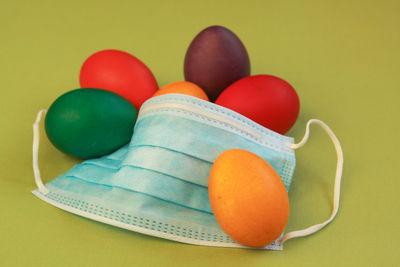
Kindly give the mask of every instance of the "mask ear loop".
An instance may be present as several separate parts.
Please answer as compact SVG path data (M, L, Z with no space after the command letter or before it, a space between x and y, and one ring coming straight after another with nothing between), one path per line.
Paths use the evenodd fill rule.
M33 125L33 149L32 147L33 155L33 168L35 180L36 186L37 184L38 189L42 194L46 194L50 191L45 187L43 183L40 175L40 171L38 166L38 162L39 142L40 136L39 129L39 125L41 118L44 113L45 115L47 111L43 109L42 111L41 109L37 115L36 120Z
M332 221L338 212L340 195L340 187L342 175L343 167L343 154L341 146L339 141L331 129L323 122L316 119L312 119L308 121L305 134L302 140L298 144L294 144L288 143L287 145L293 149L297 149L303 146L307 141L309 137L309 129L311 124L314 123L322 127L329 136L333 143L336 150L337 156L337 163L334 188L334 192L333 209L330 218L322 223L306 228L306 229L290 232L284 235L278 242L281 245L288 240L293 238L307 236L312 234L320 230Z

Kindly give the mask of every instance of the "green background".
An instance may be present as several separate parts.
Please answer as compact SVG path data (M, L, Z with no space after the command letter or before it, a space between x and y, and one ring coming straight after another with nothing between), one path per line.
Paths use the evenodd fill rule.
M398 148L399 123L400 1L150 1L4 1L0 2L0 126L0 266L158 266L218 265L237 266L398 266L400 262L398 243L400 238L399 199ZM190 41L201 29L214 24L224 25L236 33L246 46L251 60L252 74L271 74L284 78L296 88L301 101L301 111L298 121L288 134L298 141L303 136L306 120L317 117L330 125L342 143L345 157L340 210L335 220L320 232L309 237L288 241L282 252L204 247L177 243L124 230L86 219L60 210L36 198L30 191L36 188L31 165L32 124L39 109L46 108L62 93L79 87L78 77L81 64L91 54L102 49L112 48L127 51L144 61L154 73L160 85L183 79L183 59ZM328 137L317 127L313 126L309 143L296 153L297 165L290 193L291 213L287 230L299 229L323 221L330 216L336 156ZM51 145L42 130L41 136L40 165L45 182L66 171L79 161L62 154Z

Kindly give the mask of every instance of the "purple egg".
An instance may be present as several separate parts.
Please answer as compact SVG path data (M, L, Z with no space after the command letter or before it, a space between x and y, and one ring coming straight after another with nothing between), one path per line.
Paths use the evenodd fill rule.
M214 101L223 90L231 84L242 78L250 75L250 63L248 54L243 44L240 40L233 32L226 28L221 26L211 26L200 32L192 41L186 53L184 64L184 71L185 79L198 85L206 92L211 101Z

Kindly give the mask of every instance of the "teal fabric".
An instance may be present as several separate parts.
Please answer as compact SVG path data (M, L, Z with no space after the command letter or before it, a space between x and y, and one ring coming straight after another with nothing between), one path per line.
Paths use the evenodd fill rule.
M181 95L165 95L148 100L142 107L130 144L111 154L101 158L88 160L75 166L69 171L53 180L46 185L50 191L46 196L57 202L104 217L153 230L198 240L234 243L218 225L213 215L208 196L208 177L213 161L225 150L236 148L244 149L255 153L268 161L281 177L287 189L289 189L295 165L294 152L286 146L286 142L294 142L291 138L280 135L262 127L234 112L193 97ZM235 129L227 123L211 119L204 114L214 114L258 132L263 139L253 140L239 129ZM175 104L202 110L201 115L194 111L183 111ZM156 105L164 105L158 109Z

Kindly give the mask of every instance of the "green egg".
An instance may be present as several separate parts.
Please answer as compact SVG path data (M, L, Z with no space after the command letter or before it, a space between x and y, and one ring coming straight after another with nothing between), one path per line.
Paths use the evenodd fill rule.
M127 100L116 94L105 90L84 88L70 91L59 97L50 107L47 113L45 121L45 129L49 139L58 149L67 154L84 159L102 156L113 152L129 142L132 136L134 127L137 117L137 111L133 105Z

